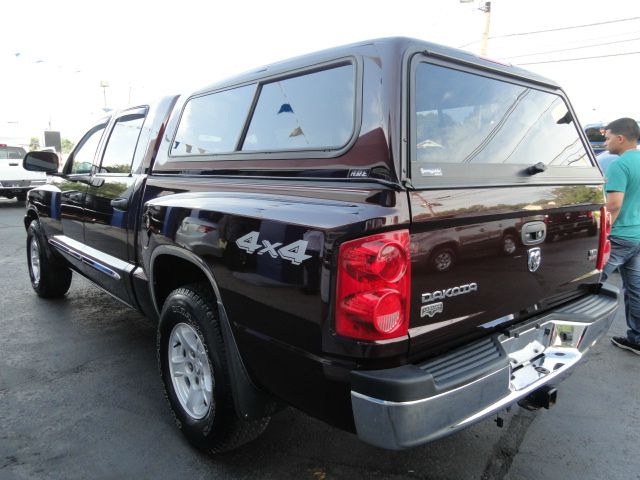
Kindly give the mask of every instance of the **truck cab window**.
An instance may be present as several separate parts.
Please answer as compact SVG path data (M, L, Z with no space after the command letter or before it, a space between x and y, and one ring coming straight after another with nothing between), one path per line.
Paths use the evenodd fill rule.
M106 173L129 174L131 170L131 166L135 150L146 115L146 108L136 112L125 115L117 119L110 136L104 152L100 169L100 173Z
M97 125L87 132L81 140L71 156L69 157L65 171L70 174L89 174L91 170L99 142L106 127L107 123L106 121Z

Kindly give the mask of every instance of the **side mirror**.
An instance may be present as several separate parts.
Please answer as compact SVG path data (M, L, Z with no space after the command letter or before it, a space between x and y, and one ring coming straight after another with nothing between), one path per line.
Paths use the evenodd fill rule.
M49 151L31 151L25 156L23 162L23 166L26 170L30 171L45 172L50 174L54 174L58 173L59 161L57 154Z

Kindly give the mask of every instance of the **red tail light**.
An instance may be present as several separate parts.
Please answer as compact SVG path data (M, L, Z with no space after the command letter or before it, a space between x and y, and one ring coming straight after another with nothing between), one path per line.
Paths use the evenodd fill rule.
M599 247L596 268L602 270L609 259L611 251L611 245L609 240L609 236L611 232L612 225L611 220L611 214L606 210L606 206L601 208L600 223L600 232Z
M409 251L410 239L408 230L397 231L374 235L344 243L340 246L336 294L336 331L339 335L364 340L382 340L406 336L408 331L410 290L410 255Z
M197 227L197 231L201 233L208 233L215 230L217 229L214 227L209 226L205 225L198 225Z

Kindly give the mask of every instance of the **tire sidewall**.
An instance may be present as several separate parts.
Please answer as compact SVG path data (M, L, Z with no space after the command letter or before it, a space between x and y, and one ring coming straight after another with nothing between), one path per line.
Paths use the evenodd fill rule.
M217 424L222 421L228 406L222 390L227 383L224 377L224 370L217 350L213 322L217 321L211 305L207 308L195 303L185 289L180 289L169 296L161 314L158 326L157 351L161 375L165 388L165 393L178 426L194 444L206 447L210 440L215 434ZM207 414L201 419L194 419L184 410L174 389L170 375L168 345L173 328L180 323L184 323L192 327L197 333L201 340L209 361L212 374L212 404Z
M30 224L27 230L26 250L27 254L27 263L30 280L33 289L41 298L59 298L65 295L71 285L72 274L70 269L63 261L56 258L51 248L49 248L46 237L38 220L34 219ZM37 241L39 251L38 254L40 265L40 278L38 283L34 281L33 271L31 261L31 242L33 238Z
M27 259L29 275L32 287L36 292L40 292L41 290L43 274L43 268L47 261L45 250L38 222L35 220L31 222L28 228L27 235ZM37 282L35 281L31 262L31 242L34 237L38 245L38 255L40 263L40 280Z
M502 254L506 256L510 256L514 255L517 251L519 246L516 235L512 233L506 233L502 238L501 245L500 249ZM510 240L513 244L513 250L509 251L507 249L507 242Z
M451 270L455 264L456 260L456 253L453 248L449 247L440 247L434 251L431 257L431 268L437 272L442 273L447 272ZM443 254L447 254L449 257L449 264L444 268L439 268L437 260L438 256Z

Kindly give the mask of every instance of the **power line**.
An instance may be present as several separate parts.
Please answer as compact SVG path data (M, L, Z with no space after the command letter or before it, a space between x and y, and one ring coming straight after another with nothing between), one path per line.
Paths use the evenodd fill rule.
M581 28L623 22L636 20L640 19L640 17L630 17L632 18L621 19L587 24L549 29L535 31L514 33L494 36L488 37L491 39L508 37L517 36L521 36L534 34L551 32L558 31Z
M531 65L540 64L557 63L575 61L603 58L640 54L640 50L635 52L629 52L616 54L612 54L596 56L563 59L557 60L552 60L535 62L519 63L517 65Z
M618 32L614 34L595 36L596 37L583 38L567 41L563 43L570 44L574 44L582 42L597 41L624 37L630 35L634 35L638 33L637 29L630 32Z
M581 46L561 49L551 50L533 53L519 55L507 57L504 59L511 59L532 56L544 54L554 53L575 50L603 46L621 43L633 41L640 40L640 37L636 37L636 38L614 41Z
M631 17L633 18L614 20L608 21L595 23L550 29L536 31L516 33L502 35L492 36L488 38L491 39L502 38L507 37L543 33L566 30L570 29L574 29L592 26L596 26L606 24L624 22L629 21L636 20L640 19L640 17ZM463 48L479 42L481 40L475 40L456 47L459 48ZM620 34L615 35L609 35L609 36L593 38L594 40L600 38L609 38L612 36L619 36Z

